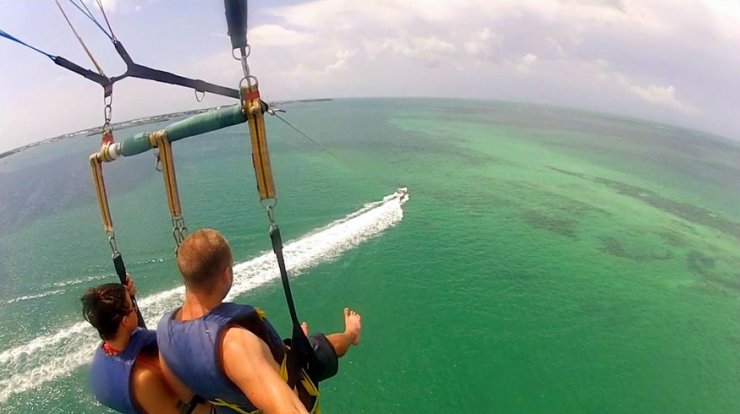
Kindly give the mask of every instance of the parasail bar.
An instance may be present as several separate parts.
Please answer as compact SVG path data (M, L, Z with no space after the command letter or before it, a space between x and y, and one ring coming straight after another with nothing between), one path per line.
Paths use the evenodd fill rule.
M247 121L247 116L242 112L242 108L238 105L235 105L200 114L181 120L169 125L164 129L167 139L171 142L212 131L239 124ZM144 132L135 135L124 140L118 144L113 144L110 149L111 155L111 160L117 157L115 155L132 156L145 152L157 146L156 141L150 137L153 132Z

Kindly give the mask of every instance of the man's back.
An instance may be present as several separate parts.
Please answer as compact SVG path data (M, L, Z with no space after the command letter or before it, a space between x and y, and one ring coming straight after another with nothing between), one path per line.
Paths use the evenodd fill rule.
M162 318L158 328L158 340L163 361L166 365L165 374L169 371L180 381L197 394L213 403L219 412L228 413L240 410L250 412L259 408L266 412L273 408L284 412L296 401L300 407L300 413L305 410L280 374L284 353L282 341L273 328L251 306L223 303L202 316L191 320L178 320L180 310L173 311ZM277 400L278 406L272 403Z

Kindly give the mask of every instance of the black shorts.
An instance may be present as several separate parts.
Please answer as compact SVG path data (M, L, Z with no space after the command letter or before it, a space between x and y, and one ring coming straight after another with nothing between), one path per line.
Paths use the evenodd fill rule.
M315 355L321 367L312 367L311 372L312 376L315 381L322 381L332 377L338 373L338 357L334 348L323 333L319 333L309 336L308 340L312 347Z

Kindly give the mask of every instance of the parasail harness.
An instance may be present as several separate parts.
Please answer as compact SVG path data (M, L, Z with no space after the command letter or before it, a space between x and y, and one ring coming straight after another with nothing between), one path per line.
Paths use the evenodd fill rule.
M118 248L106 190L102 165L120 158L136 155L154 148L158 169L163 175L176 250L187 235L187 228L184 220L178 192L173 153L171 144L178 140L246 122L248 126L252 150L252 160L261 205L266 209L269 226L269 235L278 265L292 324L292 337L285 340L288 350L283 366L287 369L284 376L290 387L306 390L306 375L316 384L317 373L322 367L299 323L283 254L283 243L275 215L277 197L271 167L264 120L265 112L275 116L312 141L316 142L280 116L260 98L258 79L249 70L248 59L251 49L247 39L247 0L224 0L228 30L232 47L232 56L241 63L244 75L237 90L137 64L131 58L121 41L116 38L101 1L96 0L108 30L96 19L83 1L67 0L89 19L109 38L118 54L126 64L127 70L119 76L108 77L76 31L58 0L55 0L62 14L96 68L97 72L82 67L60 56L55 56L28 44L0 29L0 36L20 44L48 57L56 64L100 85L104 91L104 119L100 150L90 155L89 160L104 230L111 249L114 268L122 284L126 279L126 267ZM227 107L192 116L174 123L161 130L137 134L120 142L115 142L111 125L113 83L129 77L145 79L193 88L197 100L206 92L239 99L240 105ZM313 411L318 412L318 386L308 391L313 397ZM183 405L183 412L192 412L200 398L196 396L190 404ZM144 320L133 295L132 299L141 327L145 327Z

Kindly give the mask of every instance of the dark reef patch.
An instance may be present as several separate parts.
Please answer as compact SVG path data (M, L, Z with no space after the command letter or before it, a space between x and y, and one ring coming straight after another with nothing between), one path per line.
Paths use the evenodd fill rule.
M705 282L738 292L740 292L740 273L734 272L723 272L716 270L717 260L696 250L692 250L687 254L686 265L690 271L704 280Z
M525 223L535 228L561 235L573 239L577 239L577 228L578 222L571 218L560 216L548 215L535 210L526 210L521 213L521 216Z
M639 262L645 262L659 260L669 260L673 257L673 253L667 249L663 252L647 251L635 251L625 248L624 244L618 239L614 237L602 237L600 240L600 251L616 257L628 259Z
M661 230L653 233L659 236L662 240L670 246L675 247L685 247L689 245L688 240L680 233L675 231L669 230Z
M694 205L689 203L675 201L666 198L650 190L626 184L620 182L569 171L554 167L548 166L549 169L600 184L608 186L618 193L624 195L640 200L653 207L694 223L711 227L721 232L735 237L736 239L740 240L740 224L724 218L717 214L711 211Z
M691 272L699 275L706 276L715 266L715 259L704 254L696 250L691 250L687 255L687 267Z

